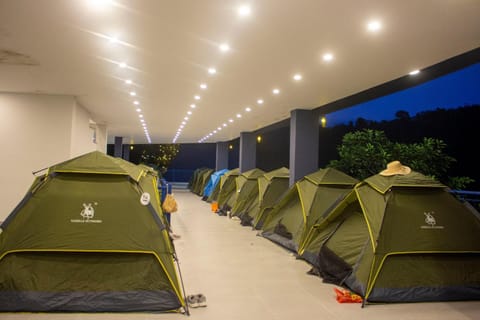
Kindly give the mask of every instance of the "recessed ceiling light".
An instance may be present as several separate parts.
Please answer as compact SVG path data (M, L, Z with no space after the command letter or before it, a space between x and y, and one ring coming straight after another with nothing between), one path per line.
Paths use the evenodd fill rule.
M137 112L141 112L141 109L139 108L136 109Z
M187 123L184 121L180 122L184 125Z
M208 73L211 74L216 74L216 72L217 72L215 68L212 67L208 69Z
M322 60L329 62L327 61L332 61L333 59L333 54L329 53L325 53L322 58L324 59Z
M298 74L295 74L293 77L294 80L296 81L300 81L302 79L302 75Z
M232 119L227 120L231 123L233 123L235 121Z
M190 115L193 113L191 111L187 111L187 114Z
M122 68L126 68L127 66L128 65L124 62L120 62L122 63L119 63L119 67Z
M257 102L257 104L261 105L262 103L263 105L264 101L263 99L258 99Z
M195 104L191 104L190 106L192 109L196 108L196 105Z
M143 118L143 115L141 114L138 115L140 116L138 117Z
M139 105L139 101L135 101L137 100L133 101L133 104L138 105Z
M108 37L109 41L109 42L114 43L120 42L119 41L117 36L111 36L113 37Z
M207 84L202 83L200 86L200 88L204 90L207 89Z
M246 107L245 110L246 112L250 112L252 109L250 107Z
M136 96L136 92L132 91L131 93L130 91L130 96Z
M226 43L224 43L219 46L220 51L225 52L229 51L230 49L229 45Z
M214 134L217 133L217 130L214 130L213 132Z
M367 23L367 29L372 32L374 32L379 31L382 27L381 22L377 20L373 20Z
M112 3L112 0L91 0L87 1L89 2L91 7L96 8L98 9L103 8Z
M236 114L237 119L238 118L241 118L243 116L240 114Z
M184 127L184 125L180 125L180 128L183 129Z
M221 127L217 127L217 130L222 130L222 128Z
M223 127L227 127L227 124L225 123L223 123Z
M190 118L186 116L185 118L184 116L184 120L188 121L189 119Z
M126 79L125 82L127 84L132 84L132 80L128 79Z
M416 75L420 73L420 70L416 69L417 70L414 70L410 72L409 71L409 75Z
M199 100L202 98L200 96L196 95L194 97L195 100Z
M273 94L277 94L276 95L280 93L280 90L276 88L272 90Z
M144 119L140 119L140 120L145 126L144 122L145 120Z
M238 8L238 12L237 10L239 16L244 17L249 16L251 13L251 7L248 5L242 5Z

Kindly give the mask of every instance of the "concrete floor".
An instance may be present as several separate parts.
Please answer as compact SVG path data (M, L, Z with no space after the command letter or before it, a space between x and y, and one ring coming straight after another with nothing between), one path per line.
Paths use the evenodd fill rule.
M363 319L374 320L397 320L419 319L444 320L480 319L480 301L462 302L449 302L369 305L364 308L359 304L341 304L335 301L334 286L322 283L320 278L305 274L311 268L304 261L298 260L289 252L264 238L257 236L257 232L248 227L242 227L238 221L214 214L210 210L210 204L203 201L197 196L185 190L173 190L180 210L172 215L172 224L174 231L182 237L175 241L185 288L187 294L203 293L207 299L207 307L199 308L190 308L190 316L178 314L132 313L100 313L96 314L74 313L0 313L0 320L84 319L89 320L127 319L132 320L154 319L183 320L190 318L201 320L281 320L286 319L359 320Z

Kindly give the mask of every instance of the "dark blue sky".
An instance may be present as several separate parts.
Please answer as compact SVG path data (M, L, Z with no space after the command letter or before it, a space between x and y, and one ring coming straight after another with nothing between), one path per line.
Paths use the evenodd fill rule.
M480 104L480 62L471 66L411 88L386 96L353 106L350 108L338 111L327 115L327 126L332 126L342 123L354 122L357 118L361 117L365 119L378 121L385 120L390 120L395 118L395 113L399 110L404 110L409 112L410 116L415 116L419 111L433 110L439 108L455 108L475 104Z

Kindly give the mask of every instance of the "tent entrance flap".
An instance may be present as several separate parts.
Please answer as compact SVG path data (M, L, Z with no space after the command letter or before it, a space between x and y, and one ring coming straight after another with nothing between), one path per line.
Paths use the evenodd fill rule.
M126 310L133 311L149 310L154 311L168 311L177 309L182 306L161 265L153 254L129 253L79 252L15 252L4 256L0 265L0 311L74 311L83 312L122 311ZM15 273L5 272L14 269Z
M387 256L377 270L369 285L370 289L366 297L369 302L404 302L469 300L474 296L480 298L480 280L473 281L466 286L465 281L465 274L476 275L471 279L480 279L480 253L422 253L395 254Z

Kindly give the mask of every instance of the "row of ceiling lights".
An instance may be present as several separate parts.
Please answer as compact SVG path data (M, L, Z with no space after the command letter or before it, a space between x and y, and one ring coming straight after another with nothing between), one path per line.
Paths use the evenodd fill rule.
M146 121L141 109L139 100L134 98L138 96L135 91L130 90L129 95L134 99L132 102L138 115L139 119L141 125L148 143L151 143L151 138L147 126ZM236 120L234 118L240 119L243 115L239 112L235 116L230 118L200 139L197 141L200 143L204 142ZM192 103L181 123L172 142L175 143L179 137L182 131L185 127L193 112L197 105L196 103ZM378 32L382 27L381 22L377 20L371 21L367 24L367 30L371 32ZM243 5L238 8L237 12L240 17L248 17L251 13L251 8L247 5ZM91 0L89 1L97 6L101 5L103 6L111 3L111 0ZM230 47L228 43L223 43L219 46L219 50L223 53L230 51ZM334 58L333 53L325 53L322 58L326 62L331 62ZM116 37L104 37L113 43L121 43L121 41ZM209 75L215 75L218 71L213 67L211 67L207 70ZM118 66L123 69L127 69L130 67L124 62L117 62ZM297 73L292 77L294 81L299 81L303 78L301 74ZM199 85L201 90L205 90L209 87L205 82ZM130 79L124 79L125 84L129 86L133 85L133 81ZM260 97L256 102L259 106L263 105L266 102ZM280 94L280 89L274 88L271 94L276 95ZM247 113L252 112L252 107L248 106L243 110ZM194 95L194 100L198 102L202 97L199 95ZM415 75L419 73L419 70L410 71L410 75Z
M143 130L148 143L152 142L146 122L144 115L140 106L140 102L137 93L132 89L127 91L132 100L131 101L134 106L134 109L138 116L139 121L141 126ZM103 8L107 6L113 5L113 0L89 0L90 5L95 9L99 9ZM117 36L108 36L100 35L100 37L107 39L110 43L114 43L127 44L119 40ZM126 63L122 61L120 62L114 62L119 68L128 70L133 68ZM130 88L134 85L133 79L128 78L123 79L124 84Z
M234 118L241 119L243 114L238 112L235 116L230 118L226 121L219 125L213 130L197 141L200 143L204 142L235 121ZM175 143L178 138L185 127L193 112L189 110L180 125L172 142ZM366 29L370 32L374 33L380 31L382 27L381 21L374 20L367 23ZM251 12L250 6L243 6L238 9L239 16L248 16ZM322 56L323 61L330 62L334 59L334 55L329 52ZM223 53L229 51L229 44L222 44L219 48ZM303 77L299 72L292 77L294 81L300 81ZM271 94L276 95L280 94L280 88L274 88ZM259 106L263 105L265 101L260 97L256 102ZM247 113L252 112L252 107L248 106L243 110ZM209 68L209 74L215 74L216 70L213 68ZM409 73L411 75L415 75L419 73L419 70L415 70ZM208 86L205 84L201 84L200 87L205 90ZM194 109L198 106L192 103L189 108ZM195 95L194 100L200 100L201 96Z
M194 100L197 102L190 104L190 108L187 112L185 116L182 120L172 141L172 143L175 143L179 137L193 113L193 109L195 109L199 100L201 100L201 95L194 95ZM251 13L251 7L248 5L242 5L237 8L237 13L239 17L248 17ZM230 51L230 47L228 43L223 43L219 45L219 52L226 53ZM216 74L217 72L216 68L212 67L208 68L208 74L212 76ZM206 83L202 83L200 86L200 90L206 90L208 86ZM215 132L222 130L220 125ZM226 127L229 125L225 122L222 127ZM230 124L234 119L229 119ZM251 110L249 107L247 111ZM203 142L202 140L198 142ZM236 115L239 117L239 114Z

